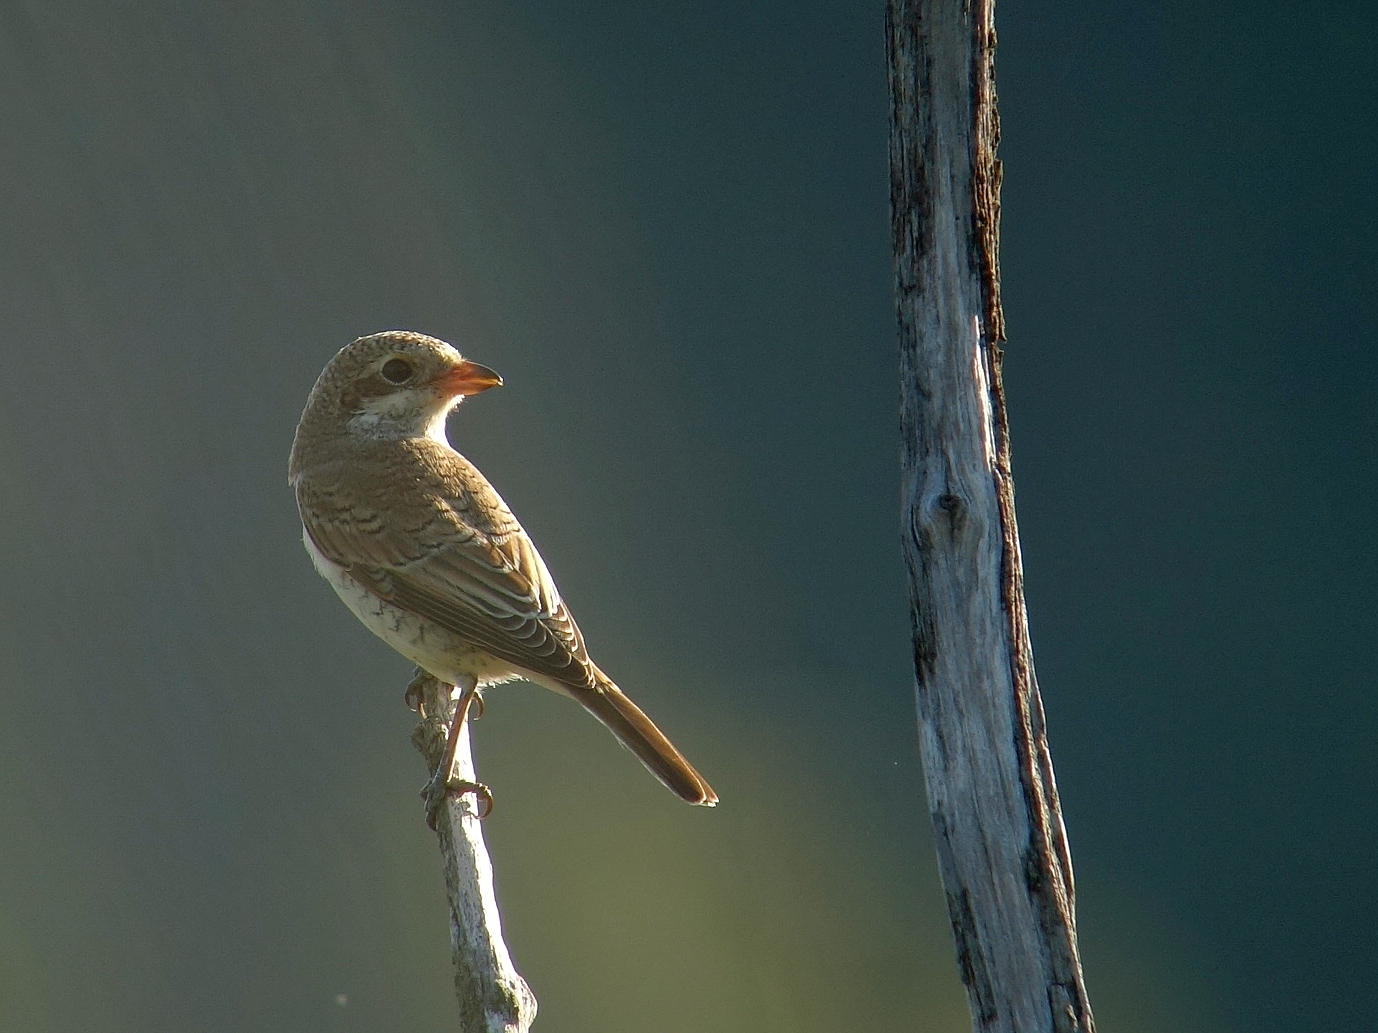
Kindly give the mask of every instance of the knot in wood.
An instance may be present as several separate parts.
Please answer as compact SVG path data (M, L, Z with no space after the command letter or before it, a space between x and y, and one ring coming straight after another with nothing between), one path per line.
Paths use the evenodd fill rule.
M961 496L950 493L944 493L938 497L938 507L947 514L950 522L955 526L960 522L964 521L967 509L966 503Z
M926 551L966 541L974 529L971 508L966 497L950 490L934 496L927 496L918 500L911 517L913 537L919 548Z

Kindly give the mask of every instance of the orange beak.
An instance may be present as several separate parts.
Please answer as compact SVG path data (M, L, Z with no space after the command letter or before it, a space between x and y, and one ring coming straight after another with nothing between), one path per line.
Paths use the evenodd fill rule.
M448 396L470 396L503 384L503 379L497 372L480 364L464 360L449 371L436 378L432 383Z

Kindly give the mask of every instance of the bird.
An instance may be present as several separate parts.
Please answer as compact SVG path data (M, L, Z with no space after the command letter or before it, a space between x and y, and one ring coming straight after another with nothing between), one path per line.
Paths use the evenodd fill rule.
M427 790L428 821L448 791L475 791L493 803L487 787L449 779L459 730L479 689L522 678L571 698L604 724L664 785L692 805L715 806L718 794L651 720L591 659L583 636L530 536L480 470L448 443L446 418L465 398L503 384L501 376L440 339L412 331L392 330L357 338L329 360L312 388L295 433L287 470L303 526L303 542L316 569L359 620L388 645L444 684L462 688L444 760Z

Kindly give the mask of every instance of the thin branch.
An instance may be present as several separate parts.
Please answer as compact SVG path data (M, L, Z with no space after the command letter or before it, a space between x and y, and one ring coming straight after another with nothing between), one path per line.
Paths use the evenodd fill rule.
M891 117L891 184L900 362L905 557L909 568L917 700L929 803L960 965L977 1033L1095 1033L1077 947L1071 860L1060 810L1029 641L999 344L1005 339L999 292L999 124L995 101L993 0L891 0L887 13Z
M527 1033L536 1013L536 999L514 966L503 939L493 880L493 868L483 840L477 802L472 794L448 794L439 811L436 822L450 912L451 941L462 1033ZM443 761L449 724L456 707L453 688L425 675L416 681L424 716L412 733L412 740L425 758L432 776ZM467 723L460 734L452 775L476 783Z

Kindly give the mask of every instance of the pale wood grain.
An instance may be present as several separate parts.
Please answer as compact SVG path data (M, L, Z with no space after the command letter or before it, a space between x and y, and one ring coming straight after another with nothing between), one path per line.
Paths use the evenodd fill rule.
M992 0L890 0L887 19L891 114L891 183L901 383L903 542L910 578L917 703L929 802L960 966L977 1032L1095 1031L1076 943L1072 872L1028 638L999 349L1005 335L999 297L998 239L1000 167L994 153L999 134L993 79L994 31Z
M436 824L449 906L452 954L462 1033L527 1033L536 1014L536 998L513 964L503 937L494 886L492 863L485 847L475 796L450 794L440 809ZM443 760L448 726L456 707L452 688L427 675L417 678L424 716L412 734L413 742L426 758L428 771L433 773ZM476 783L467 724L458 743L452 776Z

